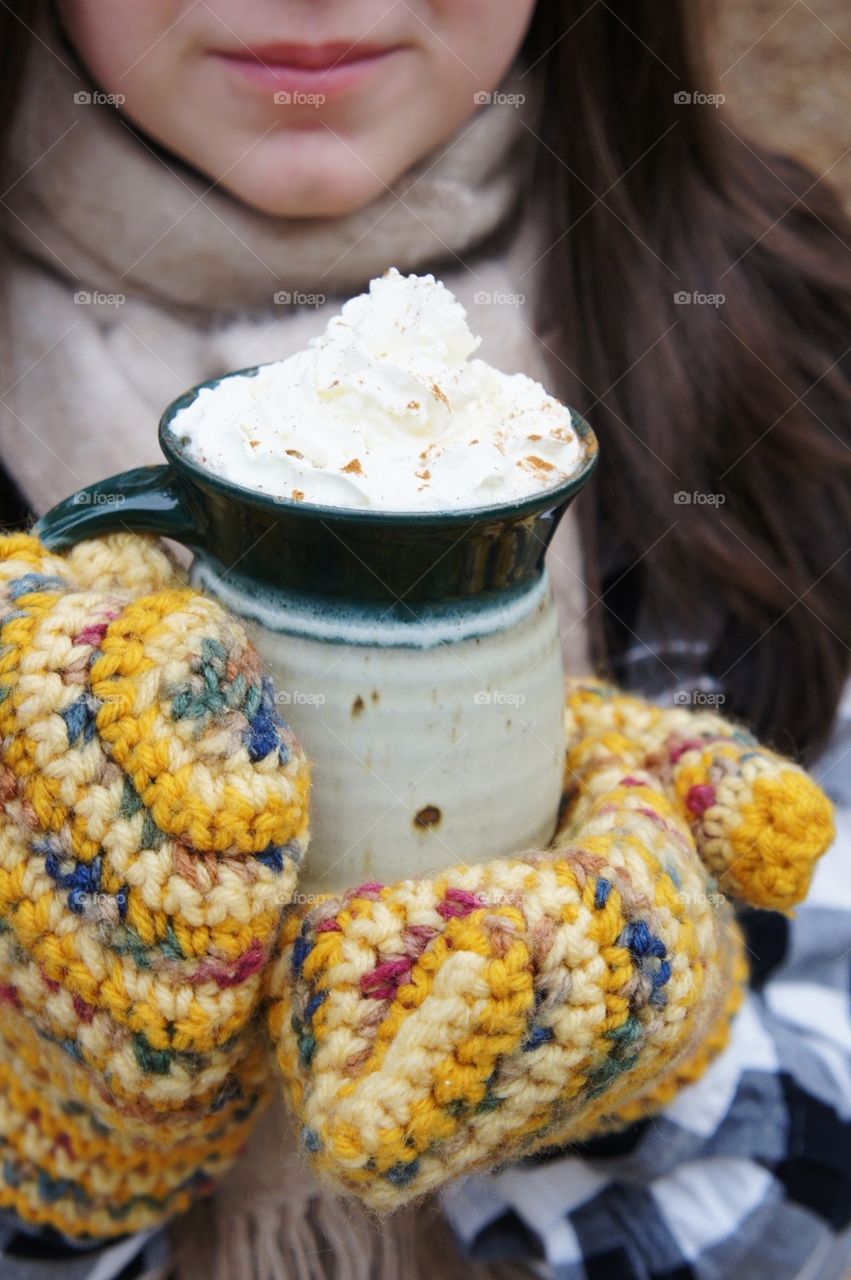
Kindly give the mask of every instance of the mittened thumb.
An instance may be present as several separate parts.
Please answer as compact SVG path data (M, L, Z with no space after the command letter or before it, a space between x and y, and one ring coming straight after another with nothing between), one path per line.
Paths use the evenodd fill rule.
M153 536L122 532L81 541L62 553L61 560L65 567L64 572L79 590L95 589L101 591L116 590L127 596L138 596L166 588L185 585L183 572L169 554L164 543Z
M818 859L828 850L835 836L833 807L826 795L802 768L759 743L752 734L713 711L687 705L660 707L597 680L568 680L564 722L568 744L566 785L582 771L590 749L599 755L611 750L658 777L665 792L689 828L699 854L723 894L755 907L787 912L806 897ZM575 814L581 820L583 798L578 797ZM605 785L604 774L597 772L597 786ZM587 793L583 803L591 803L594 795Z

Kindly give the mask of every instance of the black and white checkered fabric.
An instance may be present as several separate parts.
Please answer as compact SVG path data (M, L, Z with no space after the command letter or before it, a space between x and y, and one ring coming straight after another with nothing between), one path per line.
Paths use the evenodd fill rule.
M171 1267L171 1257L167 1234L164 1230L142 1232L127 1236L104 1246L80 1247L51 1230L30 1227L22 1223L11 1213L0 1212L0 1280L165 1280Z
M522 1261L540 1276L556 1280L835 1280L851 1272L851 814L851 693L848 689L833 739L813 771L837 806L837 839L817 870L810 895L792 919L755 911L742 913L752 966L752 989L734 1025L730 1044L701 1080L682 1091L662 1115L638 1124L623 1134L452 1185L442 1195L443 1206L464 1251L472 1259Z

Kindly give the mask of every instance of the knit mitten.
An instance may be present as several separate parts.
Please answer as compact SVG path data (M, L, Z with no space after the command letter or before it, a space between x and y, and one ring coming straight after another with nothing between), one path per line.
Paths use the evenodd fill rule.
M75 1237L108 1237L159 1222L180 1210L237 1156L269 1089L268 1057L257 1018L264 972L292 892L308 834L308 769L298 744L275 710L273 691L240 624L215 603L180 584L157 544L128 534L82 544L65 557L50 555L34 537L0 537L0 1089L0 1205Z
M620 1126L665 1104L681 1086L696 1078L724 1045L746 974L742 939L729 898L786 910L805 893L815 860L833 839L831 804L805 774L717 715L659 708L594 681L571 681L564 706L567 753L564 812L553 847L388 885L368 883L287 915L281 954L270 974L270 1030L291 1104L301 1124L301 1142L320 1178L386 1211L451 1179Z

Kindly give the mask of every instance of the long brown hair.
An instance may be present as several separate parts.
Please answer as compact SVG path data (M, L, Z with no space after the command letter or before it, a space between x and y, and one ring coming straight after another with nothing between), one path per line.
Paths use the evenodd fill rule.
M628 0L615 6L541 0L533 20L525 53L544 73L544 101L532 198L546 232L538 331L552 353L553 380L568 402L586 410L601 442L598 478L580 500L594 607L599 662L609 663L618 644L635 644L634 626L606 594L601 565L612 562L620 601L626 578L661 631L704 626L707 606L717 613L720 633L707 663L725 691L725 712L739 716L783 750L810 758L828 734L849 669L851 603L851 227L830 190L800 165L742 139L740 122L720 108L706 63L702 5L695 0Z
M851 637L851 360L851 228L830 192L799 165L741 140L737 120L703 99L714 90L704 61L705 39L700 0L622 0L616 7L584 0L539 0L523 54L544 85L543 111L535 137L537 175L530 194L547 248L536 329L552 354L553 387L590 417L602 444L598 478L580 500L598 665L610 668L625 643L636 643L634 601L640 601L660 633L702 628L709 607L721 631L707 661L724 691L726 712L745 718L764 738L807 759L824 743L848 672ZM0 121L9 127L34 6L14 4L0 11Z

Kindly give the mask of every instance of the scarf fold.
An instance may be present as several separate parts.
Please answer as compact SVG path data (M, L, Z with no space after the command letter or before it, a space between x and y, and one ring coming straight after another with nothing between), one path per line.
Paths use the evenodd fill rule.
M549 381L548 353L532 331L533 303L541 245L519 211L536 126L533 76L523 78L524 108L499 101L483 108L440 148L364 209L333 219L277 219L250 209L140 135L115 108L74 100L91 82L56 28L48 25L35 43L17 119L5 198L10 251L5 393L0 402L0 445L7 466L37 513L84 485L130 467L162 461L155 432L162 408L190 385L233 369L288 356L321 331L340 303L389 267L438 274L467 309L472 328L483 337L479 355L499 367ZM204 1276L372 1278L448 1274L450 1245L425 1244L439 1213L433 1202L381 1225L315 1184L292 1150L279 1103L213 1202L177 1228L186 1248L181 1280ZM576 521L571 509L556 535L548 560L555 587L566 667L573 674L587 670L586 600ZM318 305L280 303L274 297L301 292L322 296ZM210 1245L220 1256L212 1271Z

